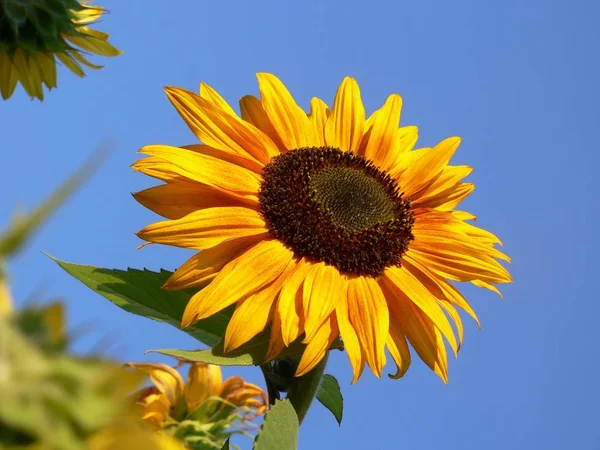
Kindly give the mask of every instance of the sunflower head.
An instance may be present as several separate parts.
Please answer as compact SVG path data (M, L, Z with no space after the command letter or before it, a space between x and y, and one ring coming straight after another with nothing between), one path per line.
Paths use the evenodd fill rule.
M223 382L220 367L201 363L190 363L187 378L185 383L176 368L163 364L143 364L129 363L129 366L147 373L153 385L141 390L134 395L140 418L154 428L187 439L195 439L200 435L218 442L224 437L223 432L236 424L248 424L257 416L266 412L266 393L257 386L246 382L241 377L231 377Z
M4 99L10 98L19 80L30 97L43 98L43 83L50 89L56 87L56 58L79 76L85 76L81 65L94 69L102 67L90 63L82 54L82 51L107 56L114 56L121 53L107 42L108 35L94 30L87 26L101 17L104 12L103 7L87 5L89 0L0 0L0 90Z
M184 328L232 305L236 305L222 342L225 352L238 348L265 330L271 337L266 359L271 361L295 341L307 344L294 374L299 377L318 365L336 339L341 336L357 381L366 364L380 377L389 353L397 368L392 378L404 376L411 362L410 347L442 380L447 381L447 344L456 355L463 337L463 324L457 308L478 319L453 282L466 282L498 292L495 285L512 281L509 273L499 261L510 259L495 247L501 242L495 235L472 224L475 216L456 208L475 189L472 183L463 181L472 168L449 164L462 139L452 136L431 147L415 148L418 135L416 126L399 126L403 99L392 93L380 108L367 116L357 82L348 76L341 82L331 108L322 99L312 98L308 114L299 106L282 82L272 74L262 73L258 75L260 98L248 95L241 98L239 115L213 88L201 83L199 94L169 86L166 95L201 143L180 147L149 145L139 151L147 156L132 167L164 183L135 194L137 201L169 220L147 226L137 234L146 241L200 250L179 268L166 283L164 289L202 288L190 299L181 321Z

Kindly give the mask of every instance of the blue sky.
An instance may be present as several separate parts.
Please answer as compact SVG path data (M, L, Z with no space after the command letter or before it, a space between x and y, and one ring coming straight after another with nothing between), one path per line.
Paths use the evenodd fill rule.
M184 261L189 252L155 245L136 252L139 241L132 233L158 218L137 204L129 194L154 183L129 168L140 146L156 143L186 145L196 140L166 99L161 87L168 84L195 90L201 79L216 88L233 104L244 94L257 92L254 72L266 71L278 74L304 108L313 95L331 101L340 80L348 74L357 78L368 111L380 106L390 92L404 96L403 123L420 126L420 145L429 146L450 135L461 135L464 142L452 162L474 166L475 191L464 207L478 216L480 225L500 235L513 262L514 284L504 287L505 300L471 287L464 290L482 320L482 331L466 319L465 342L457 361L450 361L450 382L447 387L417 360L403 380L377 379L368 372L352 387L350 368L344 354L334 353L327 370L340 380L345 398L344 421L340 429L325 409L315 404L301 430L300 449L350 448L459 449L591 449L600 443L597 412L600 390L596 375L600 366L594 332L600 310L595 282L598 270L597 210L597 132L600 68L598 57L598 2L520 1L487 2L473 1L344 1L162 2L105 0L103 4L112 12L98 28L110 32L113 43L125 51L121 57L104 60L106 67L82 80L61 68L58 87L43 103L29 100L21 89L0 107L2 162L0 223L6 222L15 208L33 206L82 162L102 139L114 139L116 146L108 162L11 265L16 298L23 299L40 285L48 296L66 298L72 328L83 326L89 331L78 343L81 350L98 344L110 355L123 360L157 360L143 351L153 348L193 348L198 345L182 332L123 312L61 271L39 252L43 250L65 260L108 267L173 268ZM260 383L259 369L225 369L227 375L240 374Z

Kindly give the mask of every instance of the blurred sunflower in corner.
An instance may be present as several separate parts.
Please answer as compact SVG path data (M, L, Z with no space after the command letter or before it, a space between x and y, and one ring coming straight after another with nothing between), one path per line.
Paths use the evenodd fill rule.
M127 394L139 384L141 377L124 369L114 362L97 357L73 356L69 351L64 311L62 302L54 302L43 305L31 305L13 311L9 292L4 283L4 290L0 292L0 305L4 307L0 312L0 417L0 448L23 449L41 449L124 450L132 448L132 442L143 443L143 448L154 450L182 450L186 448L182 442L163 434L156 434L148 427L138 422L127 401Z
M192 448L213 448L220 449L224 441L233 434L245 434L254 427L252 421L267 411L267 395L261 388L245 381L240 376L234 376L223 381L220 367L203 363L190 363L186 384L177 369L166 364L130 363L128 365L147 374L153 385L134 393L134 400L138 408L139 416L143 422L167 435L177 438ZM189 362L183 361L179 366Z
M95 54L103 56L116 56L122 53L108 42L108 34L90 28L106 11L100 6L88 6L89 0L0 0L0 91L4 100L8 99L13 93L19 81L29 96L44 100L43 84L49 89L57 87L56 59L81 78L85 75L82 65L94 70L103 67L89 62L83 54Z
M143 448L149 450L186 450L183 443L166 435L155 433L151 428L140 423L128 399L128 394L138 387L144 376L123 368L121 364L97 355L74 355L69 348L70 340L63 303L59 301L41 303L42 299L34 297L26 306L15 308L8 280L8 261L16 256L45 221L86 179L90 168L89 164L78 171L36 208L27 213L18 215L8 226L0 231L0 449L23 450L57 449L88 450L128 450L132 448Z

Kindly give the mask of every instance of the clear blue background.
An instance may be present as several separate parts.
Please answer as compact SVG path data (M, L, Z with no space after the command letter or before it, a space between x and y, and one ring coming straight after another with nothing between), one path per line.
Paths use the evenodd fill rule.
M345 75L357 77L368 111L378 108L389 93L398 92L404 97L403 124L418 124L423 147L454 134L465 138L453 162L473 166L477 189L464 206L479 217L479 224L499 234L513 260L514 284L504 287L505 300L473 288L464 288L484 324L481 331L467 318L466 341L457 361L450 361L450 382L447 387L417 360L403 380L377 379L369 372L353 387L346 355L335 353L327 370L339 378L345 397L344 423L340 429L320 404L313 407L301 431L300 449L350 448L355 449L592 449L600 446L597 322L600 311L598 289L597 189L599 96L598 29L599 3L591 1L410 1L251 1L103 1L111 13L98 28L110 32L112 42L124 50L123 56L105 61L106 67L81 80L63 68L59 72L59 86L43 103L29 100L21 89L7 102L0 103L2 223L18 208L31 208L84 160L101 139L114 138L117 145L108 162L11 265L15 294L22 301L38 286L47 297L62 296L68 303L71 327L87 329L77 348L97 347L122 360L157 360L143 351L163 347L195 348L198 344L177 329L127 314L69 277L40 253L41 249L68 261L111 267L176 268L189 253L155 245L136 252L139 241L132 233L158 218L137 204L128 194L153 184L152 180L129 169L139 147L153 143L184 145L196 140L166 99L161 87L171 84L195 90L202 79L216 88L234 105L242 94L257 93L254 72L267 71L278 74L304 108L315 94L331 102L338 84ZM261 383L258 368L224 370Z

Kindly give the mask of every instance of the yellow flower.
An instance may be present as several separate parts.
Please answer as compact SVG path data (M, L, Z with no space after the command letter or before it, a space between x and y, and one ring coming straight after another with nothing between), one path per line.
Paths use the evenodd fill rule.
M96 433L88 439L87 446L88 450L129 450L134 448L149 450L185 450L187 447L180 441L161 433L155 433L130 423L122 426L112 426Z
M104 14L103 7L88 5L89 0L57 0L50 2L43 0L0 0L0 91L4 99L8 99L12 94L19 80L29 96L43 100L43 83L49 89L55 88L57 84L56 67L57 59L79 77L85 76L82 65L92 69L98 69L102 67L91 63L83 56L84 52L107 56L117 56L121 52L108 43L108 34L93 29L88 26L94 23Z
M478 320L471 307L450 281L468 282L499 292L493 284L511 282L511 277L497 259L510 260L494 246L500 242L496 236L470 223L476 217L455 207L473 191L473 183L460 181L472 171L470 167L448 165L461 140L453 136L430 148L414 149L417 139L416 126L399 126L402 98L392 93L381 107L367 118L356 80L346 77L339 87L331 111L323 100L313 97L309 115L302 110L279 79L263 72L257 75L261 99L248 95L240 99L241 118L213 88L201 83L199 95L176 87L165 88L169 99L203 145L181 146L149 145L139 151L150 156L135 163L133 168L166 183L134 194L138 202L170 220L148 225L137 236L149 242L202 250L181 266L166 283L165 289L204 288L194 295L185 310L181 326L188 326L231 305L237 304L224 338L225 351L234 350L270 326L271 339L267 359L275 358L290 343L300 338L307 345L297 368L297 377L308 372L323 358L335 337L341 335L357 381L366 363L380 377L388 350L397 367L394 378L403 376L411 361L408 342L424 362L447 383L447 358L444 338L456 355L464 333L457 307Z
M160 429L170 420L179 421L192 417L207 422L211 422L215 415L224 410L232 411L238 408L248 418L266 412L266 394L258 386L245 382L241 377L231 377L222 383L221 367L202 363L191 363L185 385L181 376L176 369L165 364L143 364L129 363L128 365L142 371L146 372L154 385L140 391L135 395L141 419L155 428ZM196 412L202 407L202 415Z

